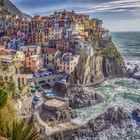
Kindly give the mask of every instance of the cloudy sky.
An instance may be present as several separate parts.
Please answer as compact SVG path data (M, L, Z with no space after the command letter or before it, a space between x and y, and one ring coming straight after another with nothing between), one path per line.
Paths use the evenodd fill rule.
M32 16L37 15L46 15L50 14L55 11L61 11L65 9L68 10L74 10L79 13L84 13L89 15L92 17L101 18L104 22L105 27L112 31L140 31L140 0L11 0L20 10Z

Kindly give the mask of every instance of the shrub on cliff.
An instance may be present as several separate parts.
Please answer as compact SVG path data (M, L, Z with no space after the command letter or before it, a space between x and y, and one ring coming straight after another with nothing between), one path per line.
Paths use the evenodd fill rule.
M5 90L2 88L0 88L0 109L1 109L6 105L8 97L8 95L6 91L7 90Z

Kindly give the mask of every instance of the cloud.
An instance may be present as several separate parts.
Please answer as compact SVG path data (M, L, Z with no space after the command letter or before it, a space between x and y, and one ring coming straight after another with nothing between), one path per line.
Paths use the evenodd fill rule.
M43 13L48 13L48 11L51 12L55 10L59 10L64 8L65 9L71 9L76 10L74 9L75 5L77 7L77 11L82 12L86 12L87 14L89 10L90 14L92 12L96 12L114 10L119 11L121 11L116 9L119 8L123 8L125 11L125 9L133 7L138 8L140 9L140 0L105 0L75 0L57 0L53 1L55 0L11 0L20 7L31 13L31 14L37 13L37 10L40 14L42 10ZM81 10L82 8L86 10ZM83 3L85 4L82 4Z
M16 6L24 12L33 16L36 15L48 15L54 12L55 11L61 11L65 9L68 10L74 10L79 13L83 13L88 14L92 17L95 17L103 19L108 25L110 25L111 22L114 25L123 21L126 23L126 21L130 21L131 23L134 21L139 21L140 17L140 0L11 0ZM140 30L140 26L137 22L137 24L139 27ZM131 27L130 27L130 23L128 28L133 28ZM109 27L113 28L113 26L111 26Z

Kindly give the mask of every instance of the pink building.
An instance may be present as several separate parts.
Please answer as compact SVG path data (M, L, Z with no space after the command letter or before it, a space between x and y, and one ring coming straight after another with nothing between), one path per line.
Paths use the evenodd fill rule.
M26 57L26 68L29 68L32 72L36 72L43 67L43 61L39 55L34 55Z
M57 66L60 71L63 71L68 74L71 74L74 70L79 61L79 55L73 55L70 53L65 53L65 55L64 53L62 57L57 59Z

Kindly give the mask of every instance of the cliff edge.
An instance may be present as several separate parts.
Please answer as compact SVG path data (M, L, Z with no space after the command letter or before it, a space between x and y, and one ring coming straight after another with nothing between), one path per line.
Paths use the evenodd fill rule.
M92 42L91 49L93 49L89 51L93 51L93 55L88 54L86 50L82 50L80 55L80 59L79 62L74 71L70 76L70 81L73 85L74 84L86 85L101 81L102 80L108 77L119 76L124 74L125 72L125 64L123 59L121 55L116 48L112 41L111 37L109 37L105 40L102 39L98 33Z

